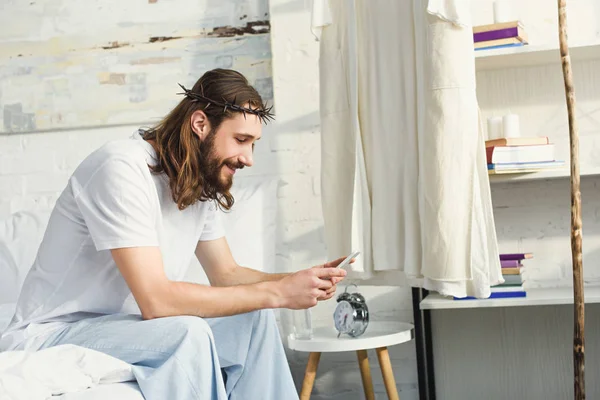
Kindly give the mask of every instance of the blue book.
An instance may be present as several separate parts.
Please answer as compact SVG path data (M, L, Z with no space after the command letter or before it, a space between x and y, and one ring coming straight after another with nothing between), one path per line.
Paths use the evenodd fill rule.
M559 167L564 166L565 162L563 161L555 160L553 161L527 162L515 163L497 163L487 164L488 170L492 170L513 169L519 169L538 168L538 169Z
M493 46L488 47L476 48L475 51L486 50L503 48L512 47L519 47L524 46L524 43L512 43L514 44L509 44Z
M488 299L497 298L519 298L526 297L526 292L524 291L515 291L511 292L493 292ZM454 297L454 300L482 300L475 297L469 296L462 298Z

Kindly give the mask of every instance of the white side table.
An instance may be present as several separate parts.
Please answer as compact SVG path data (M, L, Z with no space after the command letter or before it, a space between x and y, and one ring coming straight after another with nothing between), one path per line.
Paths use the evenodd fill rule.
M375 400L367 353L368 349L376 349L387 393L389 399L398 400L399 398L388 352L387 347L412 340L414 336L414 328L412 324L397 322L384 322L372 321L362 336L355 338L344 335L337 339L337 331L332 327L324 327L315 329L312 339L297 339L291 334L288 340L288 345L292 350L310 352L300 396L300 400L309 400L312 390L320 357L322 352L356 351L366 399Z

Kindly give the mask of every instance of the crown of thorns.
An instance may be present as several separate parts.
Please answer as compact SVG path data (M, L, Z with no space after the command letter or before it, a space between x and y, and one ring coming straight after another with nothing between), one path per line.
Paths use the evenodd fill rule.
M203 110L207 109L212 105L222 107L224 114L228 109L237 112L241 112L245 119L247 113L255 115L259 118L261 122L266 124L269 121L274 120L274 115L272 112L272 106L268 107L264 106L260 108L245 107L235 104L236 100L235 96L232 103L222 98L221 101L209 98L200 93L193 92L182 85L178 84L185 93L177 93L180 95L184 95L193 101L203 101L207 103ZM200 92L203 92L202 88Z

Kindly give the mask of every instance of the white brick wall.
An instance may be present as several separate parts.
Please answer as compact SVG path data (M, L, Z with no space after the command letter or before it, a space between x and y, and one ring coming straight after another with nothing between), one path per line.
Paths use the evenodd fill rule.
M48 210L52 208L58 196L65 186L70 175L83 158L96 148L107 141L114 139L128 137L133 131L134 127L124 127L115 128L91 129L77 131L0 136L0 217L25 209Z

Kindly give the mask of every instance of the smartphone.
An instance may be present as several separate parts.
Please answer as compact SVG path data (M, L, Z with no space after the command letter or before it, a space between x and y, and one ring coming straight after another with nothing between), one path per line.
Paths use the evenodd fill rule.
M360 253L360 251L356 251L352 253L341 262L336 268L343 268L347 266L353 258L357 257Z

